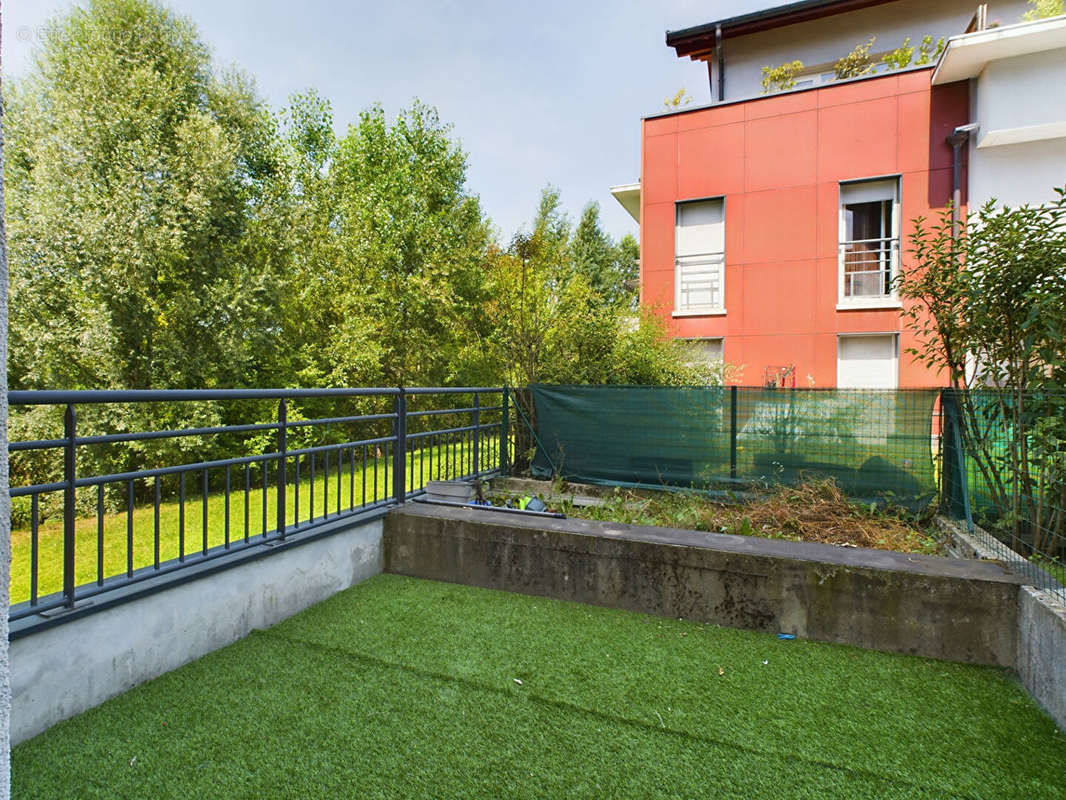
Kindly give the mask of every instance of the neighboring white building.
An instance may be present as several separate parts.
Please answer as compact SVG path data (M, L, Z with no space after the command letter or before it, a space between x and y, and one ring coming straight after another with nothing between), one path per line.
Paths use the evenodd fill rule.
M1008 206L1042 203L1054 197L1053 187L1066 187L1066 15L999 27L951 37L933 75L933 85L971 80L971 120L978 127L969 137L968 183L968 207L974 212L991 197Z

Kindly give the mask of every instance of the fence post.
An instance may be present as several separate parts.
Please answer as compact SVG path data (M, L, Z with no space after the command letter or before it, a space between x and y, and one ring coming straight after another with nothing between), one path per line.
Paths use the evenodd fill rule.
M956 390L946 389L941 392L942 413L946 424L943 431L942 482L946 490L948 511L953 517L965 519L968 531L973 533L973 524L969 496L965 459L965 451L961 428L961 413Z
M65 606L71 609L74 605L75 579L75 551L76 477L76 416L73 404L67 404L64 417L64 436L65 440L64 451L64 509L63 513L64 525L63 552L63 590Z
M480 473L480 449L479 445L480 421L480 410L479 395L476 391L473 396L473 423L474 427L472 448L473 464L474 468L473 473L476 478Z
M508 457L509 421L509 393L506 384L502 391L501 428L499 442L499 471L502 476L506 476L508 472Z
M395 399L394 407L396 416L394 423L394 433L395 439L393 457L393 494L397 504L404 504L406 495L405 481L406 475L406 397L404 388L400 387Z
M737 408L738 390L736 385L730 387L730 478L734 480L737 476Z
M285 398L281 398L278 405L278 417L277 448L279 455L277 483L278 487L277 514L277 530L281 538L285 537L287 511L286 507L287 497L287 465L286 461L287 445L287 402Z

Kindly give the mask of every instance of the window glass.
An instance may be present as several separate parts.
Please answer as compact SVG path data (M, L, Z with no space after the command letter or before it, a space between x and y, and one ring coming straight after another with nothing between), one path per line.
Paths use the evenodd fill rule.
M843 298L873 298L884 297L892 294L899 245L896 233L896 219L898 203L898 179L859 182L841 185L840 246L842 293Z

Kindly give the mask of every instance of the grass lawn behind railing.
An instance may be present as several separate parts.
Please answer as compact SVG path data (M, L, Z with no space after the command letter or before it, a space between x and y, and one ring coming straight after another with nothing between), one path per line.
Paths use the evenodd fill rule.
M392 463L383 456L375 458L371 447L365 472L359 455L353 473L346 455L339 476L334 457L328 479L323 475L323 460L319 457L313 488L306 464L302 467L300 484L295 484L293 463L288 464L289 485L286 497L287 526L295 525L298 505L300 523L306 526L313 493L317 520L328 510L330 518L361 504L386 500L392 493ZM227 506L225 493L215 490L208 493L206 543L198 472L188 473L184 519L186 556L226 543ZM407 491L422 489L428 480L448 476L471 473L473 463L468 442L457 474L454 453L444 453L448 445L421 448L408 453ZM38 548L38 596L62 590L63 547L63 523L58 517L40 525ZM261 536L264 530L273 531L277 526L278 494L272 462L265 492L258 476L251 481L247 517L250 538ZM103 578L128 571L128 518L126 510L103 516ZM95 516L77 520L75 531L75 566L77 586L97 580L98 523ZM133 510L133 537L132 566L134 570L155 564L155 510L153 504L141 504ZM26 528L12 531L11 604L30 599L31 531ZM181 526L180 503L173 499L159 504L160 561L178 558ZM234 469L229 504L229 541L243 541L246 521L243 471ZM494 467L498 461L499 436L482 435L480 445L481 472Z

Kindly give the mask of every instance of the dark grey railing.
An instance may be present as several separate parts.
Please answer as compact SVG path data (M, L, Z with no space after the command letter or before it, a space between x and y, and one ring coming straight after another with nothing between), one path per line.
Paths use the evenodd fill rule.
M427 480L480 477L507 469L508 398L504 387L456 387L452 388L405 388L248 390L10 391L12 412L50 405L63 410L62 435L10 443L13 468L22 457L55 458L55 467L15 470L38 478L11 488L12 502L29 501L22 513L28 533L16 530L13 575L26 577L27 586L12 585L11 621L27 620L21 628L61 616L99 596L98 603L149 579L153 590L187 578L191 569L256 548L271 547L339 528L338 521L371 516L420 493ZM275 420L139 431L87 430L79 419L86 411L130 404L214 403L220 407L239 401L277 410ZM237 441L233 456L208 443L202 449L214 457L187 463L170 463L92 474L79 470L79 457L88 450L182 439L192 442ZM295 405L308 403L338 412L309 419L289 417ZM54 523L42 534L42 502L49 500L62 521L61 543ZM137 544L146 542L145 527L150 528L151 554L138 556ZM125 514L125 541L116 543L114 527ZM53 579L40 586L41 571L51 574L60 566L62 584ZM162 511L177 505L177 519L164 522ZM115 569L115 549L124 550L125 562ZM86 552L95 550L95 566L85 567ZM95 544L86 541L95 516ZM269 433L267 444L246 438ZM126 453L127 463L147 457ZM304 446L291 447L297 433Z

